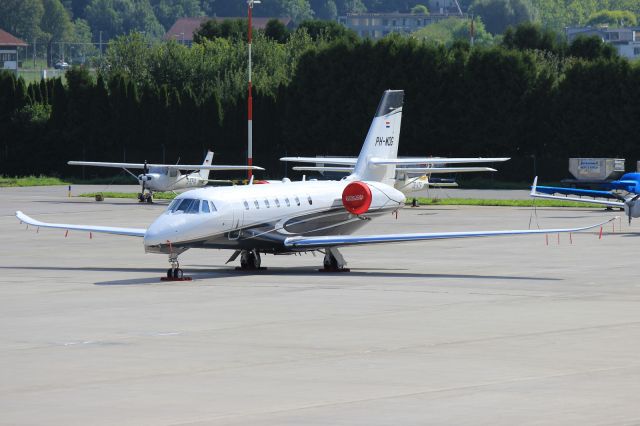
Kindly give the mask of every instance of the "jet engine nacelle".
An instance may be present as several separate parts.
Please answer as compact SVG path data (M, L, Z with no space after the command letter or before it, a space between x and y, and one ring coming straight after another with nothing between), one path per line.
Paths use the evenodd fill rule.
M138 180L141 181L150 181L154 178L152 176L144 174L142 174L138 176Z
M356 181L348 184L344 189L342 195L342 201L345 208L352 214L359 215L366 213L371 205L373 197L370 187L365 183L360 181Z

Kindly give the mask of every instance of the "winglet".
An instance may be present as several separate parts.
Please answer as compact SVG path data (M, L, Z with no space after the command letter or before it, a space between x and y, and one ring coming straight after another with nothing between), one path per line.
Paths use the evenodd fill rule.
M533 196L537 193L536 192L538 176L535 176L531 189L530 195Z

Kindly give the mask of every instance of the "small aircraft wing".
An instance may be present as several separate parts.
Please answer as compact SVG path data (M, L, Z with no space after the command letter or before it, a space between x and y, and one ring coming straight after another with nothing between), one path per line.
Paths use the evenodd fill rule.
M593 197L610 198L619 199L619 197L613 193L608 191L584 190L573 188L547 187L541 187L537 186L537 175L531 188L530 196L534 198L551 199L566 201L571 201L594 204L598 204L613 207L625 207L624 201L600 200L593 198L588 198L570 197L567 195L572 195ZM551 195L557 193L562 194L566 194L565 196Z
M16 218L22 223L38 227L53 228L91 232L112 234L119 235L139 237L144 237L147 229L139 228L125 228L101 226L63 224L42 222L32 218L20 211L16 211Z
M67 165L88 166L102 167L121 168L140 169L144 169L145 165L144 163L122 163L100 162L74 161L68 161ZM157 166L155 165L147 164L148 167Z
M257 166L233 165L210 165L206 166L202 165L157 165L157 167L166 167L170 169L174 169L186 171L195 170L206 170L229 171L234 171L257 170L265 170L264 168Z
M435 174L459 173L472 172L496 172L497 170L492 168L486 167L421 167L398 167L395 171L412 173Z
M298 171L318 171L337 172L352 173L355 167L327 166L296 166L291 169Z
M220 171L249 170L264 170L264 168L256 166L236 165L195 165L173 164L146 164L146 167L151 168L166 168L186 171L197 170L216 170ZM145 163L121 163L99 162L73 161L68 161L68 165L88 166L117 168L138 169L145 169Z
M355 166L358 158L352 157L282 157L279 161L296 162L304 163L327 164L348 165Z
M394 159L374 157L368 160L370 163L380 165L410 165L433 164L442 164L465 163L503 162L508 160L511 158L484 158L480 157L476 158L452 158L436 157L432 158L428 157L420 158L421 157L401 158Z
M462 238L490 237L520 235L539 234L572 233L600 227L616 219L615 217L603 222L583 227L571 228L549 229L521 230L481 231L469 232L416 233L402 234L359 235L355 236L340 235L336 236L294 237L286 238L284 243L286 247L295 247L312 249L317 248L389 243L431 240Z

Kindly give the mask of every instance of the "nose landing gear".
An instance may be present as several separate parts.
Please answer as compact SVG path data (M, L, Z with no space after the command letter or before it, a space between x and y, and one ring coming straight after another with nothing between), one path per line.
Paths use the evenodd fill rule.
M146 192L141 192L143 193L138 193L138 201L142 203L146 202L147 203L153 203L153 194L150 192L144 193Z
M171 254L169 257L169 261L171 264L171 268L168 269L166 277L162 277L160 281L191 281L192 279L191 277L185 276L183 270L179 268L179 263L177 255Z

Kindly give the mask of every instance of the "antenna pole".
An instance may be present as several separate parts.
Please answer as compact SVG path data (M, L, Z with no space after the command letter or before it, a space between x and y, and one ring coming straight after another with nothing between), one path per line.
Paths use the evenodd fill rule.
M248 158L248 165L250 168L253 164L252 143L252 128L253 110L252 87L252 12L254 4L259 4L260 0L247 0L248 10L248 148L247 152ZM248 169L248 179L252 179L252 170Z

